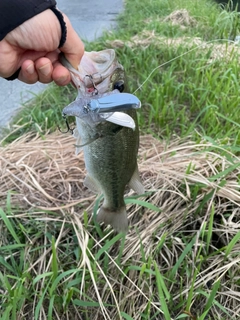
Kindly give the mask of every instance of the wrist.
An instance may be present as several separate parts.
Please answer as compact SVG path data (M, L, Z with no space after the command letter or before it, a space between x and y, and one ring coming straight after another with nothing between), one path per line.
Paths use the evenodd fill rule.
M56 16L59 22L61 29L61 37L60 39L58 48L64 47L62 46L65 44L67 37L67 29L66 22L65 22L63 14L55 7L54 7L50 9L52 10L52 11Z

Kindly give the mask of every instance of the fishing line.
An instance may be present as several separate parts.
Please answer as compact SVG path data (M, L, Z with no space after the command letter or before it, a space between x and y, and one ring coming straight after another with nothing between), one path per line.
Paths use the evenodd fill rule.
M168 64L184 56L193 51L198 49L199 48L203 46L205 46L214 42L223 42L236 43L235 41L227 39L217 39L213 40L210 41L206 42L205 42L195 47L180 55L169 60L170 61L165 62L162 64L156 67L152 70L148 76L140 86L135 90L133 94L135 94L138 90L142 88L144 84L148 81L155 71Z

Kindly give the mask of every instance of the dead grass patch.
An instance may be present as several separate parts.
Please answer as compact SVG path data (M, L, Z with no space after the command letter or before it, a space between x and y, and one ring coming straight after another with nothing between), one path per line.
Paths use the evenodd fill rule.
M217 60L221 60L228 61L227 60L239 55L240 51L239 45L232 42L229 42L221 44L212 43L204 41L198 37L188 37L186 36L173 38L169 38L156 35L154 30L144 30L144 31L132 37L130 41L124 41L117 39L107 42L110 47L115 48L121 48L125 46L132 48L140 47L145 49L151 45L158 47L166 47L177 48L181 46L186 47L186 52L195 48L201 52L210 53L208 61L210 63Z
M200 37L190 37L186 36L171 38L157 35L154 29L152 30L144 30L131 38L130 41L124 41L117 39L111 41L107 41L108 45L113 48L121 48L125 46L132 48L140 47L145 49L151 45L158 47L162 47L162 46L178 48L180 46L186 46L186 51L190 50L194 47L202 51L207 51L211 50L209 61L210 62L220 59L229 59L233 57L233 55L239 55L240 51L238 42L227 41L227 43L225 39L224 43L208 42L203 41ZM183 30L187 28L196 26L197 22L194 18L190 16L189 12L185 9L179 9L181 10L176 10L162 20L159 20L159 23L165 22L174 25L179 26L179 28ZM146 24L150 24L152 22L150 20L146 20ZM156 19L153 21L156 22Z
M1 180L0 193L0 197L4 198L8 190L13 190L18 193L12 199L16 198L17 203L28 203L41 205L43 207L56 207L74 201L83 201L94 198L88 190L83 185L85 174L84 160L81 152L77 157L74 153L74 144L76 140L71 136L56 133L48 135L44 138L37 136L26 135L16 140L7 146L0 149ZM174 142L170 145L166 146L150 136L142 136L139 154L139 166L146 189L151 189L158 190L163 188L166 182L168 187L184 181L186 186L187 194L184 199L191 198L188 188L189 184L199 183L204 185L206 190L216 188L216 196L221 196L237 204L240 200L239 184L237 179L239 171L234 171L229 175L225 185L219 188L219 178L212 182L208 179L217 174L226 170L230 164L224 157L216 153L203 150L211 146L211 144L205 143L196 145L190 142L182 143L178 145L179 141ZM185 173L189 165L191 167L189 173ZM237 161L239 161L238 157L231 155ZM178 191L178 196L182 195Z
M174 25L178 25L183 29L185 29L187 27L192 27L197 25L197 21L195 19L190 16L189 12L185 9L182 9L174 11L163 20L165 22L169 22L173 24Z

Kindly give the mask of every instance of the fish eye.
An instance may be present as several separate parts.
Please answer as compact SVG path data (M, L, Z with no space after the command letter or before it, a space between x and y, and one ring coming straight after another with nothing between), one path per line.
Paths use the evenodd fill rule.
M122 80L115 82L113 86L113 89L116 89L120 91L121 92L125 91L124 90L124 81Z

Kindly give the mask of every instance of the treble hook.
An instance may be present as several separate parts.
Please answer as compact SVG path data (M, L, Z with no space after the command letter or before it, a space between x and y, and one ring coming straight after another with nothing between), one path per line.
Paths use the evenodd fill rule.
M58 125L58 129L61 133L65 133L64 134L69 132L70 131L72 135L75 128L73 128L71 129L67 120L66 116L64 114L63 116L64 121L65 120L67 128L67 131L62 131Z
M98 95L98 89L96 87L95 83L94 83L92 75L85 75L86 78L87 76L90 80L94 89L94 95Z

